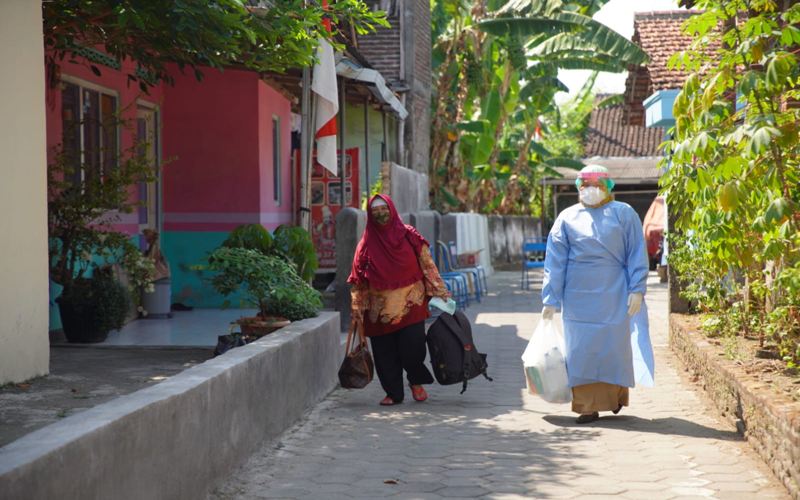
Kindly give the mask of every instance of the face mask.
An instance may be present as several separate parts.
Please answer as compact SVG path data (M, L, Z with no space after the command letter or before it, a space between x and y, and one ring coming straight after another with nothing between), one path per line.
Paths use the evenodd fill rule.
M385 225L388 221L391 215L387 212L382 212L380 213L374 213L373 216L376 222L380 225Z
M580 191L580 200L586 205L591 205L589 206L597 205L604 201L608 195L600 188L595 186L591 186L585 188Z

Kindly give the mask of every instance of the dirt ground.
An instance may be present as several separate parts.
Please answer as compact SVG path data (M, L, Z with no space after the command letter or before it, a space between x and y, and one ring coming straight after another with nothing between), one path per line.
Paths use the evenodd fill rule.
M59 346L51 346L50 374L21 384L10 384L0 387L0 447L5 445L33 431L65 417L95 406L119 396L130 393L159 382L212 357L212 349L180 348L111 348Z
M707 341L716 347L717 355L733 361L744 369L746 373L757 378L761 382L770 387L773 391L787 395L795 401L800 402L800 370L787 368L786 363L779 359L765 359L757 356L760 349L757 340L741 337L708 337ZM701 324L703 318L699 315L682 315L683 320L696 331L702 331Z

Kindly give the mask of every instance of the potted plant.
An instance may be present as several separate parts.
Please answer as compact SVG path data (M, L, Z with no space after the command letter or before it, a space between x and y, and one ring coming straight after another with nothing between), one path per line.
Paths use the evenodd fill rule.
M152 259L146 258L132 241L130 235L114 230L114 224L118 222L121 214L131 212L139 203L130 189L139 183L153 181L156 171L145 159L136 155L134 150L111 168L99 169L84 165L61 152L48 167L48 214L50 275L52 280L64 288L58 300L65 335L70 342L102 342L111 329L121 327L122 323L117 319L124 287L121 293L119 283L110 268L117 265L124 270L134 297L138 297L138 290L152 286L154 267ZM125 303L130 305L130 299L125 298Z
M123 327L129 307L130 298L127 289L116 280L110 265L95 270L91 277L80 277L75 279L70 286L65 288L58 300L59 304L63 330L68 341L86 343L101 342L105 340L109 331Z
M216 273L211 280L213 287L224 296L228 296L240 290L244 292L244 302L259 309L256 317L245 317L238 320L243 334L261 336L287 325L291 321L316 316L322 305L319 293L308 285L297 273L293 267L280 257L265 254L257 250L245 248L233 248L223 246L214 251L209 257L208 269Z
M271 255L280 257L293 266L298 275L306 281L310 282L318 267L316 251L309 233L303 228L297 226L279 225L272 235L261 224L245 224L234 229L221 246L233 248L244 248L256 250L265 255Z

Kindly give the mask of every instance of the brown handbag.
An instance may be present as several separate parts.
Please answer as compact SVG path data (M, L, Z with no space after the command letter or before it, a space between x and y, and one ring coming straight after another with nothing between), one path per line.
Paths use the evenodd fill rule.
M374 363L365 337L363 333L363 325L359 324L355 328L351 328L348 334L346 346L345 357L338 372L339 381L342 387L350 389L358 389L366 387L373 380L374 368ZM354 341L357 334L358 342Z

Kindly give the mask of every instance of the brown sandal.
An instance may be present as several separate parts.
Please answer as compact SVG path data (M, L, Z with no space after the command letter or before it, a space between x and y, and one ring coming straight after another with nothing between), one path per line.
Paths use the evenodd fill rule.
M581 414L576 420L577 424L582 424L589 423L595 421L599 419L599 412L595 412L591 414Z

